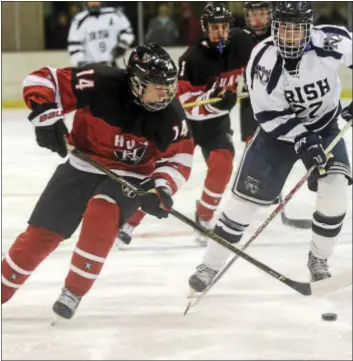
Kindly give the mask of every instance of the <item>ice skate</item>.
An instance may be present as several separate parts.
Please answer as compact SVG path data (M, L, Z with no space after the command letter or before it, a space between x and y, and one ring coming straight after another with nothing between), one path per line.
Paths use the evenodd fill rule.
M311 251L310 251L308 255L308 261L307 265L311 275L311 281L313 282L322 280L331 277L331 275L328 270L328 266L327 259L321 259L314 256Z
M135 227L127 223L125 223L120 229L115 244L118 249L125 245L129 245L132 239L132 234Z
M216 275L219 272L210 268L203 264L202 264L197 267L196 271L189 279L189 284L192 290L190 291L193 291L189 294L191 295L195 292L203 292L213 280Z
M206 247L207 245L208 237L197 231L196 230L197 233L194 240L196 244L202 247ZM208 230L212 230L212 228L211 221L207 221L203 220L202 219L196 212L195 217L196 223Z
M54 318L51 323L53 325L57 323L61 319L65 319L67 320L72 318L80 302L82 297L77 296L75 295L67 289L63 288L58 300L54 303L53 308L54 314Z

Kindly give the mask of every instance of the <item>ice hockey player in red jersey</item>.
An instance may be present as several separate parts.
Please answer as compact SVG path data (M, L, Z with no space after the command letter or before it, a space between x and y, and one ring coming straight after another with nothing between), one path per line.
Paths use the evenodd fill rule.
M208 168L201 197L197 203L196 216L196 221L211 230L211 221L231 176L233 167L234 148L232 138L232 131L229 113L236 103L237 99L237 86L246 65L250 57L253 41L251 35L244 30L235 28L230 30L232 16L226 4L220 3L206 4L201 20L204 37L196 44L189 46L185 53L179 58L179 71L178 94L182 104L190 102L199 101L220 97L221 101L212 104L196 106L185 111L192 130L195 144L200 146ZM138 212L133 217L123 228L119 236L127 244L131 239L131 232L140 221L143 216L142 212ZM205 246L207 239L203 236L198 234L196 240L198 244Z
M68 68L58 69L43 67L27 76L23 84L23 93L26 104L32 110L28 118L34 126L37 143L64 157L68 154L63 136L68 135L68 141L78 149L135 185L139 185L148 191L145 196L138 196L125 187L115 182L89 164L70 154L69 160L59 165L38 201L28 222L28 227L15 241L2 262L2 303L7 302L42 261L65 239L70 237L82 220L82 228L71 259L70 267L63 290L53 307L54 312L67 320L72 317L82 298L89 290L99 275L117 234L119 224L123 224L140 207L145 212L160 218L166 218L173 203L172 196L189 176L194 144L185 119L185 114L180 102L176 99L177 67L166 51L156 44L148 44L134 49L128 61L126 71L97 64L80 68ZM69 135L63 120L63 115L76 109L73 128Z

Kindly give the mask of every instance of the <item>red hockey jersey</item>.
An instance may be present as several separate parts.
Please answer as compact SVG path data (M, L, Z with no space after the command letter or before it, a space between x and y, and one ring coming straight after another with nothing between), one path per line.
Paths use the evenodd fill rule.
M190 174L194 147L193 140L186 121L184 111L179 101L175 99L163 110L155 112L149 112L136 103L131 91L128 76L124 70L118 69L96 64L82 68L69 68L57 69L49 67L44 67L28 75L23 82L23 94L26 104L31 108L33 103L55 102L64 114L78 109L74 116L73 127L69 137L70 143L97 161L103 164L120 176L129 176L142 179L151 176L156 179L156 184L169 186L173 193L188 179ZM95 173L101 173L92 166L70 154L70 163L79 170Z
M230 30L230 38L228 46L225 47L222 56L216 48L210 47L206 40L202 40L197 44L191 45L179 59L179 72L178 93L179 99L182 104L192 102L206 100L210 98L211 90L215 88L224 91L229 90L233 91L237 89L238 83L240 78L243 74L251 53L253 42L251 35L245 30L235 28ZM196 121L200 121L223 116L230 114L228 110L220 110L210 104L186 109L186 114L188 119Z

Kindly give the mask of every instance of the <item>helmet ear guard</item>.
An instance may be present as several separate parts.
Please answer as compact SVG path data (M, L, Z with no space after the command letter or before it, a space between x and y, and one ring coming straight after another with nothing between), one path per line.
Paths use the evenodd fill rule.
M151 43L150 44L138 46L132 52L129 58L126 68L130 78L131 90L136 98L135 101L149 111L158 111L164 108L175 98L177 89L177 68L174 62L167 52L157 44ZM150 103L145 103L143 100L147 88L150 83L154 85L163 87L166 90L167 98L161 101Z

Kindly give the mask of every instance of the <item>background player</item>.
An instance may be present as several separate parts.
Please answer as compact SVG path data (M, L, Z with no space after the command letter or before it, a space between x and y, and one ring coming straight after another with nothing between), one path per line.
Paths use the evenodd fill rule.
M183 109L176 99L177 68L168 54L160 47L154 44L136 47L130 56L126 71L96 64L90 67L57 69L45 67L33 72L24 81L23 95L27 105L32 109L29 119L35 127L37 143L65 157L67 153L64 136L68 133L62 115L77 108L69 141L78 149L134 184L140 184L148 193L141 197L113 181L89 164L71 154L67 162L59 165L40 198L29 220L27 230L19 235L2 262L2 303L7 302L42 261L65 239L70 237L82 221L82 228L73 254L63 290L53 307L56 313L65 318L72 317L82 298L89 290L99 275L117 234L118 226L123 223L140 207L146 212L160 218L167 217L173 202L171 196L189 176L194 145L185 118ZM178 161L179 154L188 154L189 158Z
M247 1L244 5L244 15L246 27L250 32L254 42L254 46L271 35L271 28L272 6L270 2L260 1ZM252 109L249 97L243 97L240 101L240 118L241 140L246 143L249 141L255 132L257 126ZM247 93L246 80L244 83L243 93Z
M178 96L182 104L189 102L200 101L221 96L222 100L216 103L191 108L186 110L186 116L191 126L195 144L200 146L208 168L201 197L197 203L196 212L196 222L209 229L213 228L211 222L214 214L220 202L233 170L234 145L233 147L231 123L229 113L236 103L238 82L249 59L253 44L251 36L245 31L240 29L230 29L232 17L227 5L222 3L207 4L200 20L205 37L195 45L191 45L179 59L179 71ZM118 236L126 243L130 242L132 230L141 220L143 216L142 212L137 212ZM207 239L201 235L197 235L196 240L199 245L206 246Z
M344 140L340 141L333 150L334 158L326 157L324 150L339 132L337 119L341 111L340 97L341 89L338 72L341 62L352 68L352 35L346 28L330 25L313 27L313 12L309 2L299 2L277 2L274 6L272 26L272 38L263 41L255 47L246 70L247 83L256 120L260 125L245 151L232 188L232 193L215 227L215 232L231 243L239 242L259 206L270 205L280 192L295 162L300 158L308 169L314 165L321 167L322 173L315 172L315 182L311 183L312 190L317 191L317 204L312 220L312 236L308 258L308 266L313 282L330 277L327 260L332 254L346 214L348 185L352 182L350 166ZM202 262L189 280L190 286L196 291L203 291L223 266L229 255L229 251L210 239ZM341 113L345 119L352 118L352 103Z
M127 49L131 47L135 37L130 23L126 16L119 10L112 7L103 6L101 2L85 2L86 9L76 15L71 24L68 37L68 50L71 61L71 65L76 67L91 63L101 63L116 66L116 59L122 57L125 53Z

